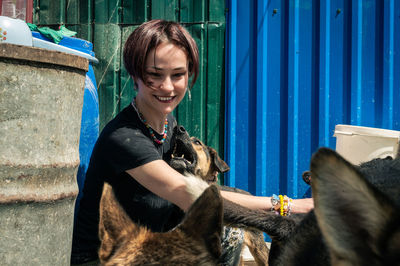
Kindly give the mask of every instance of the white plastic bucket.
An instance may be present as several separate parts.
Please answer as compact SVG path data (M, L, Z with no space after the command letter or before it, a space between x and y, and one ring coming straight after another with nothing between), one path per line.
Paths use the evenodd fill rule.
M377 158L384 158L388 156L394 157L397 153L400 137L400 131L391 130L376 128L356 126L346 125L336 125L335 130L334 137L336 137L336 151L353 164L358 164Z

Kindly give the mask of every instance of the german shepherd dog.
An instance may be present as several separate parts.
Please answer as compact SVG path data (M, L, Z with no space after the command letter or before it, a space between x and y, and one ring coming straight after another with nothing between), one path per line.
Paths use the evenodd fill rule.
M155 233L134 223L122 208L115 197L111 186L105 183L100 205L100 215L99 234L101 241L99 256L102 265L212 265L216 265L221 254L221 245L223 210L222 199L216 186L211 186L205 190L203 194L194 202L186 214L182 222L174 229L168 232L162 233Z
M217 184L219 174L227 172L230 169L226 162L221 159L216 150L211 147L206 145L196 137L190 137L189 135L183 126L178 126L174 128L174 133L172 141L173 145L173 151L170 157L169 165L183 175L193 175L202 179L210 184ZM249 249L257 265L267 265L269 250L265 242L261 231L248 228L244 232L244 243ZM247 194L251 194L246 191L225 186L219 186L220 189L230 191Z
M400 166L399 157L394 160L388 159L377 159L358 168L352 165L332 150L322 148L314 155L311 161L312 191L315 204L315 213L317 222L329 251L330 260L332 265L400 265L400 209L398 204L400 193L399 181L400 177ZM379 181L381 191L367 180ZM373 173L369 167L373 167L379 172ZM392 194L387 194L389 190Z
M286 217L279 216L275 218L259 212L243 210L242 216L235 217L244 226L251 226L264 231L271 236L272 240L269 258L269 265L394 265L400 265L400 157L380 159L375 159L357 166L351 164L334 151L327 148L321 148L312 156L309 175L315 205L315 209L306 215L293 215Z

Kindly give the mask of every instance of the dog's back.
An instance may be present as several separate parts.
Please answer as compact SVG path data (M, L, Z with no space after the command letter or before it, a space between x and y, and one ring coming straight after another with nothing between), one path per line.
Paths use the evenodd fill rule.
M165 233L155 233L148 230L133 223L125 212L118 203L115 197L111 186L105 184L101 201L100 210L100 218L99 233L101 241L101 246L99 252L100 261L104 265L216 265L221 254L222 215L222 200L216 187L212 186L206 190L190 208L181 224L173 230Z

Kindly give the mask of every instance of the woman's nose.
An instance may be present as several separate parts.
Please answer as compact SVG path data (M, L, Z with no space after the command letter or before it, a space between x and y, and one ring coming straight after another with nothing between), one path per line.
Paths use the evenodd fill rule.
M173 90L174 88L174 86L170 77L166 77L163 81L160 87L161 89L166 90Z

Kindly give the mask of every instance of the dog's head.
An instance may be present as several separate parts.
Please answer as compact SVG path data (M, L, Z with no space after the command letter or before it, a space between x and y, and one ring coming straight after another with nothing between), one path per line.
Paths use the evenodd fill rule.
M99 251L99 257L102 265L216 265L222 252L221 247L223 212L223 205L222 198L216 186L212 185L206 189L198 199L192 204L181 223L171 231L160 233L152 232L144 227L134 223L119 204L110 185L105 184L101 200L100 207L99 238L100 236L101 244Z
M329 249L333 265L400 265L400 209L391 198L369 182L366 174L374 172L379 175L381 180L395 176L396 181L400 179L400 171L396 165L397 161L381 159L372 162L375 166L370 168L366 171L365 166L360 168L351 164L334 151L326 148L321 148L311 159L312 189L315 205L315 210L317 221ZM389 185L395 188L395 193L399 193L400 187L394 183ZM376 166L382 165L380 169Z
M178 126L174 128L174 134L172 140L173 146L172 153L168 162L170 166L182 174L192 174L197 176L208 182L216 182L218 174L229 171L229 167L219 156L216 150L204 144L197 138L188 136L189 135L183 126Z

